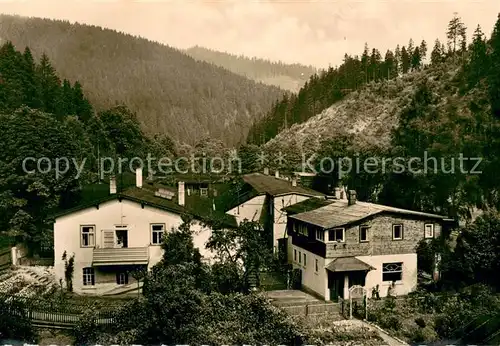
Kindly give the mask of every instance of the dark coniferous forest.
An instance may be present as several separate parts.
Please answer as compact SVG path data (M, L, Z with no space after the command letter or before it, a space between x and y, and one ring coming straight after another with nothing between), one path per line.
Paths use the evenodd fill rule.
M80 82L84 87L88 98L99 111L123 102L136 114L145 132L152 134L167 133L170 137L193 145L205 136L220 139L227 145L242 143L253 119L261 117L275 101L284 93L276 87L260 84L209 63L196 61L181 51L155 42L99 27L45 19L0 15L0 38L4 41L11 41L19 51L29 46L34 57L38 59L45 53L62 78Z

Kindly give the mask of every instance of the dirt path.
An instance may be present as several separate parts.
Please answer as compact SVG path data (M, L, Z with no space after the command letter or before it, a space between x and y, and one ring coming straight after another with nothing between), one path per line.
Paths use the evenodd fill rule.
M371 329L377 331L379 335L384 341L388 346L408 346L410 345L400 340L393 337L383 330L377 326L370 323L368 323L364 321L360 321L362 324Z

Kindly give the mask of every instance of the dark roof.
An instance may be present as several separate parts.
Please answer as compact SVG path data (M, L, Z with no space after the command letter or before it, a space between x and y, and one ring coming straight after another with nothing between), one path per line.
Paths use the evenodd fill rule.
M353 205L349 206L347 200L324 200L318 201L305 201L295 204L292 210L299 210L303 206L307 211L291 215L288 217L321 227L325 229L329 229L346 225L359 221L371 216L383 213L394 213L423 218L436 219L445 221L450 220L445 216L439 215L397 208L377 204L358 201ZM290 206L284 210L292 209Z
M213 217L212 208L197 208L188 205L182 206L176 203L176 198L169 200L161 197L155 196L154 192L158 188L144 183L143 188L131 187L127 188L120 192L115 194L109 194L109 186L107 189L106 195L102 195L102 191L92 199L90 198L83 198L81 203L71 208L61 210L53 214L52 218L60 217L84 209L98 205L105 202L117 199L123 199L151 206L152 207L168 211L178 214L183 214L190 215L197 219L204 221ZM219 219L225 226L232 227L238 226L234 216L223 213L219 213ZM108 186L107 184L99 184L101 185Z
M355 257L341 257L333 260L326 268L328 270L332 272L360 271L374 270L375 268L364 262L360 260Z
M290 181L259 173L251 173L243 176L244 182L248 184L259 194L268 194L272 196L277 196L287 194L297 194L309 196L324 196L324 194L308 188L299 185L293 186Z
M288 215L296 214L305 212L317 209L319 208L330 204L330 200L319 198L314 197L303 201L287 207L283 208L283 210L287 212Z

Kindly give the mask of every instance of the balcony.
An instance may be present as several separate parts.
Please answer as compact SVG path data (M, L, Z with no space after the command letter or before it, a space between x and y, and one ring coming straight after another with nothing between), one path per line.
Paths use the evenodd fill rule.
M148 247L137 247L133 248L95 248L93 251L93 266L102 266L125 265L147 265L149 260L149 251Z

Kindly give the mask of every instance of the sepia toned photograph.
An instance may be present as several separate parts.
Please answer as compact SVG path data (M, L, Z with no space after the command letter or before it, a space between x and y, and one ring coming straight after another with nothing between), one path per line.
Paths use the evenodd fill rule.
M244 346L397 346L500 345L500 1L491 0L0 0L0 346L59 345Z

